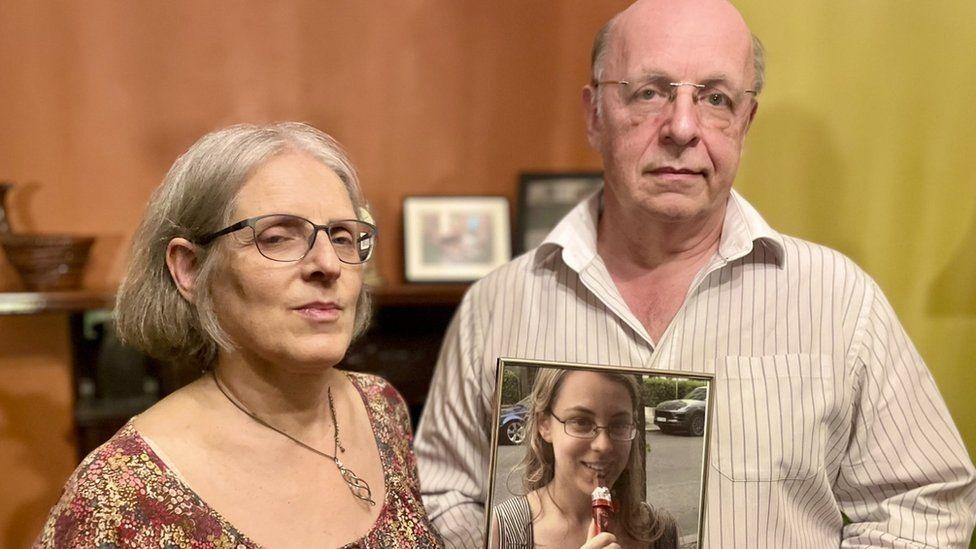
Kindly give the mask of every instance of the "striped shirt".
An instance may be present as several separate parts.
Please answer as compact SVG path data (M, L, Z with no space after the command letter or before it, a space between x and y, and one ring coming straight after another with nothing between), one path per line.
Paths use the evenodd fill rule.
M965 547L976 519L976 472L933 379L876 283L839 252L775 232L739 194L731 193L718 251L693 280L684 302L658 342L653 342L618 292L596 248L599 193L579 205L565 217L538 248L520 256L472 286L448 329L415 443L425 506L450 547L480 547L483 542L483 505L486 499L492 397L498 356L704 372L716 375L706 493L705 545L710 548L859 547Z
M533 519L529 502L527 496L515 496L494 507L493 512L498 525L499 547L503 549L532 549L534 545L533 538L534 538Z

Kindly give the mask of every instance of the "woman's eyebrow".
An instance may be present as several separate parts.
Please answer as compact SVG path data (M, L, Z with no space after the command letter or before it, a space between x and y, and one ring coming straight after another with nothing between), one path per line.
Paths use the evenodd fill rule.
M592 410L586 407L581 405L576 405L578 406L573 406L565 409L564 413L573 412L581 412L586 413L591 415L595 415Z
M584 413L590 415L597 415L594 411L585 406L580 405L569 407L564 409L563 414L574 412ZM614 413L610 416L611 418L628 417L632 417L632 411L621 411Z

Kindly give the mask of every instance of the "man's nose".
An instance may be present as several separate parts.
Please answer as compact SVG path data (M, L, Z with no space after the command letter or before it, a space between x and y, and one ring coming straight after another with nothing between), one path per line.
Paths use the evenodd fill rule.
M662 127L661 138L667 142L682 147L694 146L700 137L701 126L694 88L684 89L680 87L675 89L673 98L666 108L665 117Z

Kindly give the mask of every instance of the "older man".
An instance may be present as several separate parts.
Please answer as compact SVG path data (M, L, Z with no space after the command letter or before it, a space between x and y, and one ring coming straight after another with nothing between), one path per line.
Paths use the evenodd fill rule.
M602 154L605 171L604 192L573 210L538 247L488 276L470 289L447 335L416 444L425 499L432 519L453 546L480 546L489 449L490 407L496 358L503 356L709 372L717 375L705 534L706 547L962 547L968 542L976 513L976 473L932 378L875 282L836 251L777 233L731 188L763 83L762 50L738 12L724 0L648 0L635 3L603 28L594 46L592 82L582 90L589 143Z

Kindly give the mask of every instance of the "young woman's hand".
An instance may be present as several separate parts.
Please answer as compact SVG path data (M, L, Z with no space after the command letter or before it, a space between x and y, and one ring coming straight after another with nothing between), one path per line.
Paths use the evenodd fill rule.
M621 549L621 546L616 542L616 538L611 532L605 532L598 534L595 532L597 531L595 522L591 519L590 525L588 529L587 540L580 549Z

